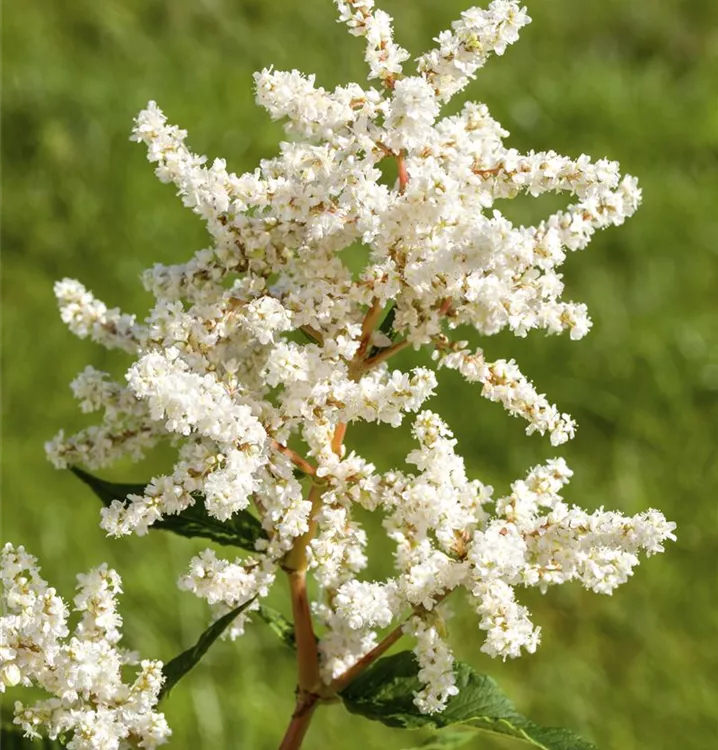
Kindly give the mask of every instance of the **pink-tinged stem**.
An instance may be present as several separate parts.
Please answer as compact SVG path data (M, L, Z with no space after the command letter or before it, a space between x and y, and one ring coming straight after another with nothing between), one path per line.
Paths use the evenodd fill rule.
M398 170L399 188L399 192L403 193L409 181L409 175L406 168L405 157L403 153L396 157L397 164Z
M377 646L362 657L350 668L332 682L331 686L332 690L339 692L349 685L358 675L372 663L381 656L403 636L403 625L399 625L384 638Z
M307 700L303 702L298 701L290 723L283 739L278 750L297 750L300 748L309 726L311 719L316 708L318 696L308 696Z
M272 447L278 452L286 456L302 471L310 476L314 476L316 473L316 468L305 459L293 450L275 440L272 440Z

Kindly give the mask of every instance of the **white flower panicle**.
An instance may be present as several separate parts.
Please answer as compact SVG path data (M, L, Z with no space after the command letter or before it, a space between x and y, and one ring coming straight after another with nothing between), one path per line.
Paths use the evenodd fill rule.
M410 54L393 41L392 18L385 12L375 8L374 0L335 0L339 13L339 21L347 24L352 35L366 38L365 59L369 67L369 79L378 78L386 85L391 86L393 82L402 72L402 63L409 59Z
M537 393L533 386L520 371L514 361L499 360L492 363L486 362L480 350L472 354L466 347L466 342L457 342L447 350L443 350L443 341L439 341L433 356L439 366L457 370L470 382L479 382L483 384L482 395L492 401L500 402L511 415L523 417L529 423L526 429L527 435L537 431L541 434L549 433L551 444L555 446L562 444L574 436L575 422L568 414L561 414L555 405L550 404L544 395Z
M230 395L226 386L210 373L200 375L191 371L189 367L180 357L177 349L171 348L163 352L151 352L143 356L128 372L127 378L131 389L140 398L144 398L148 402L152 418L159 421L166 417L165 427L168 432L190 435L193 431L222 444L246 444L260 450L266 437L266 433L249 406L237 403Z
M126 748L153 748L166 743L171 733L163 715L155 710L163 680L161 661L140 661L138 674L131 684L122 681L122 666L137 663L129 653L119 649L121 618L116 609L116 597L121 591L121 577L105 565L78 577L78 593L74 600L75 609L83 615L71 633L68 624L68 607L40 576L36 559L20 548L6 543L0 555L3 609L8 613L0 619L0 692L19 684L38 687L53 696L32 705L15 702L15 722L29 738L40 738L43 733L53 740L62 734L71 737L66 745L71 750L122 750Z
M213 550L207 550L191 559L188 573L179 579L179 589L187 590L211 604L216 617L220 617L238 606L258 597L265 597L275 577L276 566L266 557L259 559L249 558L232 563L218 558ZM243 634L250 612L259 608L259 601L254 601L233 621L227 632L230 638L235 638Z
M460 19L452 24L452 30L442 32L437 39L439 47L419 58L419 70L435 90L438 97L443 101L447 101L456 93L464 88L475 77L475 72L485 64L491 53L503 55L507 46L517 41L519 30L531 21L524 8L512 0L493 0L487 10L473 8L462 13Z
M299 548L321 590L313 614L322 627L319 645L322 678L333 681L376 645L383 629L407 618L424 684L415 701L423 712L438 712L456 691L451 655L438 606L451 591L462 588L478 615L486 653L504 658L536 650L541 632L517 597L519 588L577 580L593 591L608 593L630 576L641 552L658 553L675 528L653 509L631 518L603 510L588 513L565 503L559 493L572 474L560 458L534 469L505 496L494 501L492 488L469 476L449 427L424 404L442 385L426 366L404 372L387 361L404 348L430 346L438 369L448 367L481 386L481 393L558 446L574 436L575 422L532 385L513 360L490 361L451 334L466 325L485 338L506 330L521 338L536 330L581 339L592 326L585 305L565 299L561 267L568 253L585 248L597 230L621 224L639 207L640 191L634 178L621 175L615 161L563 157L551 151L521 153L503 143L508 134L482 104L467 103L458 114L442 117L441 106L468 84L492 55L502 55L531 19L516 0L493 0L486 9L472 8L437 38L437 47L419 58L415 75L404 69L410 55L393 41L392 19L370 0L336 0L340 21L365 41L370 87L354 83L326 91L312 75L266 68L255 75L256 99L272 119L283 119L290 139L253 171L236 176L221 158L211 162L187 148L187 132L170 123L154 101L136 119L131 139L143 144L160 180L174 185L183 202L206 223L210 243L183 264L149 268L142 281L157 300L143 324L94 298L80 283L66 279L55 286L62 317L74 333L133 355L124 383L89 368L72 385L83 411L103 411L102 423L71 437L60 433L46 448L58 468L80 463L96 469L125 456L136 459L162 439L179 451L172 471L153 477L142 492L102 510L102 527L111 535L144 534L156 523L199 502L220 523L239 513L254 513L264 532L250 556L229 562L209 550L193 558L180 586L207 600L217 615L267 593L278 571ZM384 472L342 445L347 425L361 421L397 427L409 413L418 445L397 470ZM43 588L44 606L56 629L34 633L44 655L15 651L3 670L5 683L34 679L47 659L58 660L66 630L64 605ZM358 509L382 514L385 532L395 545L395 575L383 581L366 581L369 549ZM533 226L516 226L500 212L501 200L566 191L573 202ZM111 613L94 612L83 623L83 643L110 642L119 626ZM97 728L114 719L104 703L94 709ZM387 162L395 167L395 184L386 185ZM236 622L232 635L242 632L247 613Z
M120 348L132 353L137 351L137 339L138 333L134 316L121 313L117 308L109 309L78 281L66 278L56 283L54 289L59 305L62 319L74 334L81 338L91 337L95 341L109 348Z
M392 98L388 104L385 125L388 134L384 139L385 145L397 152L403 149L414 149L423 145L426 133L433 125L440 111L440 106L430 86L420 78L404 78L395 84Z
M418 617L413 617L404 628L406 633L416 638L415 652L420 669L418 675L425 687L416 694L414 702L423 713L434 713L442 710L450 697L459 694L453 669L454 659L446 641L437 627Z
M162 436L162 427L151 419L146 403L139 401L131 390L111 380L109 375L88 366L71 384L72 391L80 403L81 410L87 413L104 410L103 421L100 425L94 425L70 437L66 437L63 430L45 446L48 457L56 467L61 469L73 464L83 464L91 468L100 468L111 464L127 454L134 460L140 460L148 449L152 448Z
M515 602L514 586L537 586L544 592L551 585L578 580L589 590L609 594L629 577L639 561L638 553L643 550L648 556L663 551L663 541L674 539L675 524L667 522L660 512L652 510L631 517L601 510L591 513L564 503L559 493L572 474L562 459L556 459L530 471L525 481L512 484L512 494L496 501L496 515L480 530L474 532L467 554L477 610L482 617L480 627L488 632L483 650L493 656L516 657L524 649L532 653L538 645L539 631L528 619L528 610Z

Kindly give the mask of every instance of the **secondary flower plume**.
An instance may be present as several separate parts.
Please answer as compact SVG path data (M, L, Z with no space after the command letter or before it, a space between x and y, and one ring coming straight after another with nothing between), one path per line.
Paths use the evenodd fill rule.
M161 440L178 447L173 471L153 478L143 492L103 510L101 525L111 535L144 534L158 521L202 501L208 514L222 522L249 508L266 532L251 555L228 561L209 549L191 561L180 585L208 601L218 615L258 595L247 615L281 572L313 575L321 590L312 610L318 638L319 676L325 685L338 684L380 641L383 629L397 625L413 638L423 687L414 699L422 712L438 712L457 690L442 609L447 594L460 589L475 608L486 654L505 658L536 650L541 633L516 595L523 586L548 587L575 579L598 593L610 593L631 575L642 553L659 553L675 527L654 509L629 518L608 510L585 512L562 497L572 473L561 457L532 468L503 495L468 474L449 425L426 404L443 387L434 370L418 367L406 372L390 367L391 357L407 347L430 349L437 368L457 369L482 394L558 446L574 436L576 424L535 387L512 360L489 361L454 333L469 325L483 338L507 330L521 337L535 331L581 339L592 327L585 304L566 299L560 269L568 253L586 248L596 230L622 224L640 205L640 189L613 161L563 157L552 151L520 153L504 143L508 134L481 103L467 103L456 116L441 117L441 109L495 55L503 55L531 19L516 0L494 0L487 9L468 9L417 62L415 74L404 71L410 55L393 41L391 18L369 0L337 1L340 19L353 35L365 38L370 85L350 84L328 91L306 74L265 69L255 74L256 98L272 119L284 119L288 136L275 157L240 175L189 150L186 131L170 123L154 101L137 116L131 139L143 145L160 181L172 184L183 203L206 223L209 244L184 263L150 268L142 280L157 301L143 322L101 303L77 281L63 279L55 288L63 319L74 333L131 354L125 383L88 367L72 385L84 411L103 411L102 423L69 438L61 433L48 446L49 457L59 469L78 463L100 469L127 455L137 459ZM411 419L415 444L404 465L384 474L343 444L347 428L357 421L376 423L377 432L397 426ZM367 538L355 510L378 513L395 548L393 575L382 581L366 580ZM569 205L534 226L516 226L500 212L501 202L523 194L538 196L549 191L571 195ZM246 626L246 613L232 627L235 636Z
M104 565L78 577L78 593L74 600L75 610L82 615L71 634L68 624L68 609L64 601L40 576L36 560L22 548L6 544L0 552L0 576L3 588L2 604L5 615L0 620L0 692L17 685L37 686L53 696L29 706L15 702L15 721L29 737L39 738L43 729L52 740L69 732L73 736L66 746L69 750L114 750L139 746L150 750L165 743L171 733L163 715L154 710L163 681L162 662L137 659L136 655L119 647L122 620L116 609L116 597L121 591L121 580L118 574ZM122 670L125 665L139 665L138 675L129 685L122 680Z

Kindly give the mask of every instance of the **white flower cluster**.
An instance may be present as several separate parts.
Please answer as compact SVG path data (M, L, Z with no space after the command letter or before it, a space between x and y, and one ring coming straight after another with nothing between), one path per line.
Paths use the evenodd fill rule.
M134 460L140 460L146 451L155 445L163 434L161 427L150 418L147 404L138 400L132 391L111 379L108 374L89 366L71 383L73 393L80 403L83 412L104 411L104 419L100 425L94 425L68 438L63 431L45 445L48 457L56 467L61 469L71 465L80 463L92 468L100 468L110 464L127 454Z
M265 597L275 578L275 566L271 558L265 557L257 559L251 557L231 563L223 559L218 559L214 551L207 549L191 560L188 573L179 579L179 589L190 591L214 606L215 614L219 617L256 596ZM231 639L242 635L251 611L258 609L258 602L254 602L234 619L227 632Z
M420 667L419 678L426 686L415 697L416 706L424 713L433 713L442 710L451 696L457 695L459 691L455 684L454 659L445 639L437 627L427 622L425 618L413 617L405 627L405 631L417 639L415 651Z
M255 75L257 99L273 119L284 118L291 139L254 171L236 176L220 158L210 164L185 146L187 133L168 122L154 101L138 116L131 138L145 145L159 179L174 185L183 202L206 222L211 244L182 265L153 267L142 278L157 302L142 325L96 300L77 282L65 280L55 287L63 318L75 333L134 354L125 386L89 369L73 386L85 410L105 409L103 424L69 438L61 434L47 448L59 468L78 461L99 468L126 454L134 458L164 437L179 447L173 473L153 478L142 494L104 510L102 525L112 535L143 533L164 515L179 513L203 497L208 514L223 522L239 511L255 512L266 533L251 556L231 563L208 551L194 558L180 585L206 599L219 613L266 593L280 567L300 548L322 591L313 612L322 627L319 646L323 679L334 680L378 643L380 630L408 616L425 687L416 698L422 711L439 711L454 691L452 659L437 609L448 592L463 587L479 615L487 653L505 658L536 649L540 634L514 596L517 586L546 586L575 579L594 591L609 593L632 573L640 550L657 553L674 528L655 510L630 518L602 511L590 514L565 504L558 493L571 474L561 459L535 469L504 498L492 502L492 489L468 477L448 427L431 411L419 412L412 428L420 446L406 458L416 472L383 472L342 445L347 426L357 420L399 426L407 413L417 413L439 386L434 372L421 367L409 372L389 368L388 359L403 348L430 346L437 362L482 385L482 395L527 421L527 432L547 433L555 446L574 436L575 423L537 391L512 360L488 361L449 334L462 325L486 337L507 329L520 337L534 330L584 337L591 325L584 305L564 300L560 268L568 252L585 248L596 229L620 224L637 209L641 194L633 177L620 177L617 163L538 152L520 153L503 145L507 134L482 104L467 103L458 114L441 119L441 106L467 85L492 54L501 55L530 19L516 0L493 0L487 9L471 9L437 39L438 47L419 58L417 75L404 75L408 53L393 42L391 18L368 0L336 0L341 21L365 41L369 76L380 88L351 84L328 91L316 85L314 76L265 69ZM387 533L396 545L396 576L381 582L366 581L367 539L355 509L382 512ZM514 226L496 205L521 193L569 192L576 201L534 226ZM396 163L397 183L385 185L386 161ZM351 255L368 259L360 273L351 273ZM391 330L379 329L390 314Z
M116 308L110 310L78 281L70 279L64 279L55 284L55 294L60 304L62 319L74 334L81 338L91 337L95 341L109 348L121 348L133 353L138 349L135 337L135 316L123 314Z
M524 417L528 423L525 433L530 434L537 431L541 434L549 432L552 445L557 446L574 437L575 421L567 414L560 414L556 406L551 404L543 394L537 393L532 385L520 371L514 361L499 360L492 363L486 362L480 350L473 354L466 349L467 342L462 341L446 346L444 341L439 341L432 357L438 362L438 366L458 370L468 382L479 382L483 384L482 395L487 399L500 402L511 415Z
M0 619L0 692L17 685L36 686L54 696L29 706L16 701L14 723L20 726L27 737L40 738L42 729L52 740L61 735L71 737L66 745L71 750L120 750L124 748L153 748L166 743L171 733L163 715L155 710L163 678L161 661L139 661L139 670L134 682L127 684L122 679L123 666L138 664L136 657L118 646L122 621L116 610L116 597L121 591L121 580L117 573L104 565L78 577L78 593L74 600L75 610L83 615L71 634L68 624L68 608L55 591L40 577L36 559L21 548L6 544L0 554L3 610L8 613Z
M347 24L352 35L366 38L366 48L365 59L369 67L369 79L377 78L387 85L392 86L395 80L402 72L402 63L409 59L409 53L394 42L391 17L384 11L375 9L374 0L336 0L339 13L339 20Z
M512 0L494 0L488 9L472 8L461 14L461 18L452 25L452 30L442 32L436 40L440 46L419 58L419 71L432 86L440 99L445 102L468 84L479 68L483 67L491 53L503 55L507 46L517 41L519 30L531 21L525 10Z

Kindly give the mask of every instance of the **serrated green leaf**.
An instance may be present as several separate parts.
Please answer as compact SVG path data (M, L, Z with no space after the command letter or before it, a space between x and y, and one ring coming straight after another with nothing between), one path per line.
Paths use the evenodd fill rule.
M203 632L195 645L177 656L163 666L163 672L165 679L159 694L159 700L167 696L179 680L193 668L202 658L211 646L240 613L252 604L256 596L231 611L217 620L207 629Z
M502 693L494 680L473 670L469 665L457 662L455 666L456 683L460 693L450 699L444 711L434 714L421 714L413 703L413 694L422 688L418 675L419 667L412 652L403 652L381 659L356 678L340 695L349 711L394 727L412 728L429 727L437 729L459 724L497 735L515 738L543 750L596 750L595 746L581 739L568 729L545 728L533 723L518 713L510 700Z
M209 539L219 544L233 546L253 551L257 540L265 536L259 520L245 510L236 511L228 521L220 521L207 513L202 496L195 492L195 504L176 515L169 515L154 524L149 528L169 531L185 537L197 537ZM71 467L71 471L81 480L90 487L105 506L109 507L114 500L125 502L128 494L143 495L146 485L138 484L112 483L94 476L76 467Z
M419 745L405 750L456 750L468 744L472 739L476 740L476 734L470 730L462 731L455 731L450 730L442 732L427 739Z
M257 611L257 615L268 624L271 630L288 646L294 650L296 646L294 628L293 623L278 611L265 605L261 605Z

